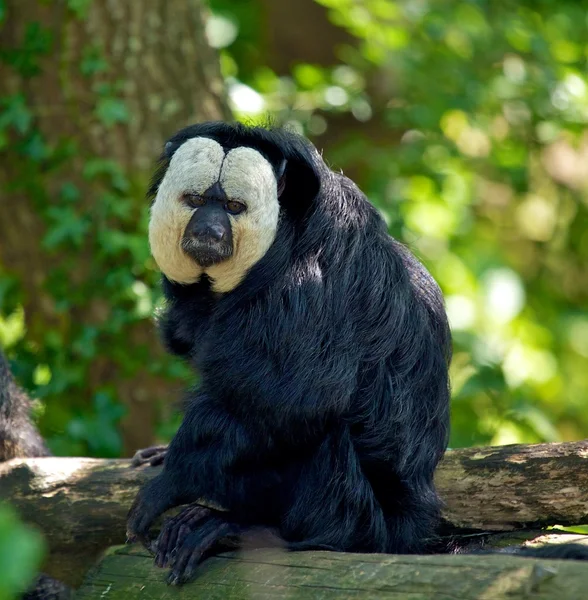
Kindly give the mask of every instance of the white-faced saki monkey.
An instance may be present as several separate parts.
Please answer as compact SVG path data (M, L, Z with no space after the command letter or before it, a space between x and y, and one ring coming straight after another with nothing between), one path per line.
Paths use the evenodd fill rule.
M154 547L157 565L171 567L170 583L189 580L201 560L229 539L235 546L248 537L268 532L286 548L389 553L423 553L440 518L440 502L433 483L433 473L448 444L451 338L440 289L422 264L402 245L389 236L384 220L350 178L330 170L315 147L302 137L282 130L223 123L205 123L185 128L168 140L150 191L152 200L149 239L152 253L163 274L163 288L167 303L159 324L167 349L187 360L200 374L199 386L188 394L184 419L167 452L162 472L141 490L129 514L128 536L148 544L148 531L155 519L170 507L193 503L165 524Z

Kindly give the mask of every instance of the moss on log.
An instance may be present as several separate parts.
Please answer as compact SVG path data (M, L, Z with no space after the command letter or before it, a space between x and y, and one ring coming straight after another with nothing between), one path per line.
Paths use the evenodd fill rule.
M167 600L172 598L217 600L322 599L362 599L461 600L538 599L576 600L584 597L588 584L588 569L585 564L575 561L538 560L504 555L480 556L413 556L367 555L320 552L291 553L263 550L257 550L239 554L228 554L210 559L203 564L196 579L182 588L168 587L165 582L166 571L153 567L151 555L136 547L112 549L94 569L76 595L76 600L132 600L136 599Z

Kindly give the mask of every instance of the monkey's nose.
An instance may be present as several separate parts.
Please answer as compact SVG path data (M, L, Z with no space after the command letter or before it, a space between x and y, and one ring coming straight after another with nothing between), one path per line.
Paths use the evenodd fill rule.
M218 242L222 241L225 236L225 229L222 225L218 224L210 224L205 227L195 232L195 236L201 238L207 238L213 241Z

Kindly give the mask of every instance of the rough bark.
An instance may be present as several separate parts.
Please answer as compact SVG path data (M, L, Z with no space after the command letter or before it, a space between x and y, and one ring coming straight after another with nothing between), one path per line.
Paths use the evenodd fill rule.
M448 452L437 472L437 483L440 493L446 504L445 516L454 526L478 529L509 530L525 527L555 525L575 525L588 522L588 440L579 442L472 448Z
M374 600L379 599L496 600L503 598L518 599L574 600L584 597L588 580L588 570L584 564L574 561L534 560L505 555L485 556L402 556L345 554L321 552L289 553L261 550L215 557L203 563L196 579L180 591L165 584L165 572L153 566L152 557L136 547L111 550L87 579L76 595L77 599L106 597L112 600L148 597L152 600L165 600L173 598L220 600L287 598L291 600L305 598Z
M439 492L446 503L445 516L451 527L472 530L503 531L559 525L588 524L588 441L562 444L521 445L456 450L448 452L438 471L437 477ZM43 458L39 459L15 459L0 466L0 500L8 500L17 508L24 520L40 528L45 535L51 550L49 562L44 568L49 574L75 585L99 552L110 546L124 542L126 513L139 487L159 472L159 468L148 467L131 469L127 460L106 460L75 458Z
M45 168L39 173L28 173L21 155L9 148L0 154L0 266L17 279L23 288L28 343L45 348L47 331L56 330L68 346L73 326L83 324L101 326L112 311L107 299L101 298L75 306L67 313L57 310L53 299L45 287L48 273L62 260L74 260L68 274L71 290L95 286L95 257L82 246L77 256L50 256L42 244L47 227L30 195L13 178L39 176L38 184L51 203L66 180L79 188L84 209L90 215L105 187L100 182L88 181L81 175L88 159L114 160L134 186L130 192L139 208L143 205L149 173L165 139L178 128L194 121L229 117L216 53L208 46L204 33L205 11L203 0L143 0L135 3L116 0L94 0L85 4L65 1L6 0L3 25L0 29L0 98L22 94L33 119L33 126L48 149L66 140L77 148L75 156L59 167ZM129 409L123 428L125 453L130 454L152 442L155 405L158 401L178 398L177 386L145 372L130 376L121 372L115 361L100 359L87 374L85 390L75 392L79 402L85 402L104 381L116 381L116 393ZM30 24L38 24L53 39L48 53L37 56L40 71L32 77L23 77L6 57L22 48ZM127 328L128 354L140 347L155 360L159 352L151 322L144 320ZM99 89L110 89L124 104L130 118L114 125L98 118ZM89 73L81 68L90 51L105 58L105 67ZM76 14L73 6L86 7L84 14Z

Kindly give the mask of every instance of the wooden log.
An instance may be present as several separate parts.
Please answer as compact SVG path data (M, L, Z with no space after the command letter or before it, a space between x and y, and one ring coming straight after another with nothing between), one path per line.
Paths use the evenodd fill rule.
M436 479L439 492L446 504L444 516L453 526L489 530L513 530L521 528L555 525L575 525L588 523L588 441L578 442L472 448L448 451L437 472Z
M588 586L588 569L585 564L577 561L539 560L504 555L478 556L416 556L368 555L320 552L287 553L274 550L257 550L236 554L227 554L209 559L201 566L195 580L179 589L165 584L166 571L153 566L152 557L138 547L111 549L88 577L76 595L76 600L103 598L110 600L132 600L142 598L153 600L168 600L172 598L213 600L330 599L345 600L350 599L373 600L379 599L444 600L512 600L533 598L539 600L577 600L585 597Z
M49 546L49 556L42 570L55 578L74 586L78 585L88 568L105 548L125 542L126 514L140 486L154 476L158 470L146 468L138 469L130 468L130 460L110 460L79 458L49 458L14 459L0 465L0 501L7 500L16 508L23 520L41 530Z
M440 493L446 503L445 517L452 525L462 528L497 531L553 525L576 525L588 523L588 441L562 444L521 445L453 450L448 453L439 468L437 478ZM126 514L139 487L159 472L159 468L147 467L132 469L128 460L106 460L79 458L40 458L36 459L16 459L0 465L0 500L9 500L26 521L40 528L48 541L51 555L45 570L57 578L74 584L99 552L110 546L124 542Z

